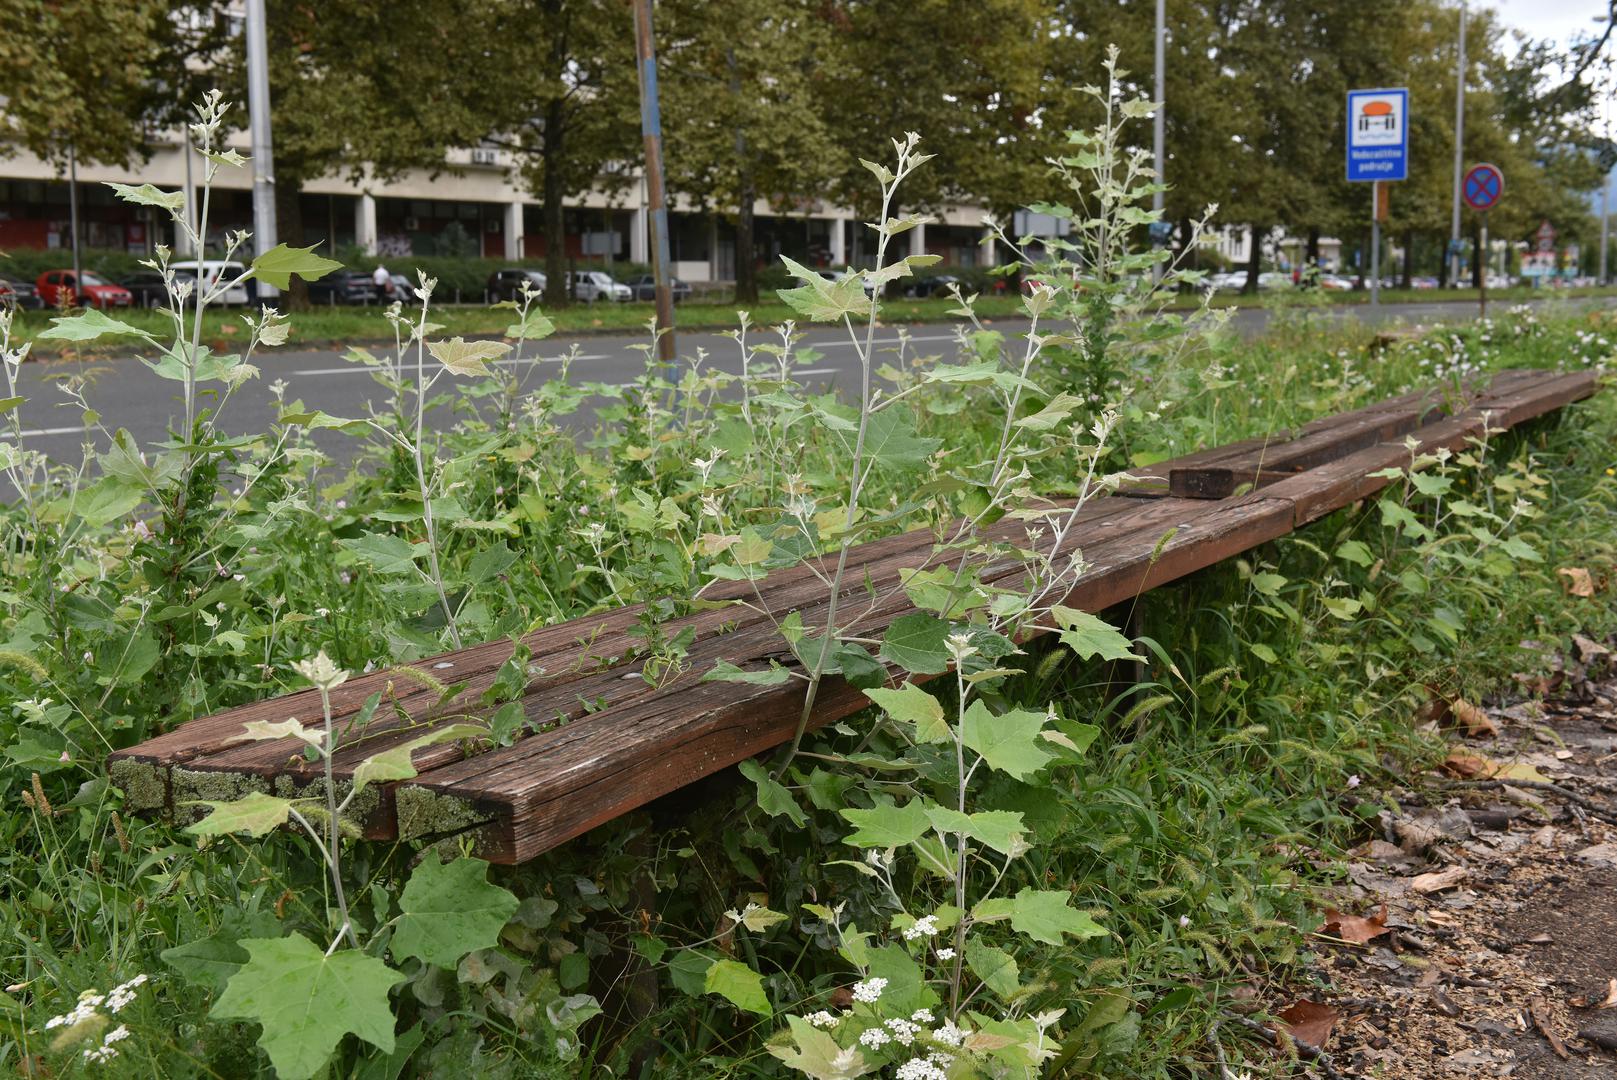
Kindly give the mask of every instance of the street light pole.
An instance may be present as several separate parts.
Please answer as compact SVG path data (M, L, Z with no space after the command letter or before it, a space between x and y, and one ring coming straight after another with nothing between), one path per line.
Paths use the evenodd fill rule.
M1465 43L1467 15L1465 0L1461 0L1459 12L1459 28L1457 74L1457 91L1453 169L1453 181L1450 249L1448 255L1451 270L1450 281L1456 288L1459 284L1460 264L1460 215L1464 125L1464 108L1466 81L1466 47Z
M633 9L641 104L641 117L645 159L644 168L650 212L652 248L652 266L655 288L659 360L672 364L675 354L674 319L669 277L670 256L667 212L665 198L659 99L652 17L651 0L634 0Z
M1154 156L1155 179L1160 188L1165 179L1165 0L1157 0L1155 19L1155 77ZM1160 189L1153 194L1152 208L1159 216L1164 207L1165 193ZM1160 284L1163 274L1163 264L1158 262L1153 264L1153 281Z
M69 142L69 171L71 250L75 293L82 294L83 289L81 268L79 216L78 211L78 188L76 164L76 142Z
M267 59L267 25L264 0L246 0L246 44L248 71L249 120L253 177L252 199L254 219L253 238L255 255L262 255L277 244L277 232L270 113L271 108ZM257 281L257 292L260 297L275 297L279 291L265 282ZM198 252L197 259L203 259L203 253Z

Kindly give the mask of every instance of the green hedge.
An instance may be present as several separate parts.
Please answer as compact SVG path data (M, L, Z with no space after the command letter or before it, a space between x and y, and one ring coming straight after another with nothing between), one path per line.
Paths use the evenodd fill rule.
M72 267L73 260L70 249L20 249L0 253L0 273L32 282L47 271ZM142 269L138 261L145 256L130 254L121 249L81 249L81 265L86 270L98 273L114 281L118 281Z

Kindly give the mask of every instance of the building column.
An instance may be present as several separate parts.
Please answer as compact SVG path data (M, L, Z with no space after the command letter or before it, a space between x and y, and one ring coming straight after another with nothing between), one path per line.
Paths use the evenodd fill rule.
M630 231L629 261L639 264L646 264L650 262L648 237L649 227L649 215L646 207L642 205L632 211Z
M503 257L507 260L517 260L521 258L525 228L524 219L524 205L519 199L506 204L504 223L504 246Z
M830 262L833 269L847 266L848 262L846 246L846 224L842 218L836 217L831 220L829 232L830 240Z
M717 214L709 214L708 244L709 256L709 281L718 281L722 280L720 273L719 231Z
M372 195L365 193L360 195L356 202L355 231L355 243L367 254L376 255L378 242L376 201Z
M910 229L909 255L918 256L926 254L926 245L925 241L926 225L922 224Z
M980 247L980 265L987 268L992 268L998 265L997 241L993 229L985 228L983 241Z

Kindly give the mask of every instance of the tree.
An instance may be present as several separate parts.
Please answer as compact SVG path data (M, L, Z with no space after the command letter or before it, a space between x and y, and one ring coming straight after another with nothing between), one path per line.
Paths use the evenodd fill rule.
M736 209L736 300L751 303L758 299L754 242L754 203L762 196L776 209L793 207L822 192L847 159L849 148L834 138L820 107L821 95L830 91L823 72L832 39L818 0L735 0L721 5L705 0L672 0L659 8L658 43L669 186L700 205Z
M510 3L488 2L490 56L477 66L490 69L489 140L517 152L528 189L539 194L543 209L548 305L566 304L565 201L596 186L623 188L629 181L627 169L608 170L609 165L638 161L638 92L632 18L625 5L609 0L516 0Z
M128 0L114 5L95 0L0 0L0 101L0 157L20 147L47 161L65 165L70 151L80 160L123 165L145 149L145 122L158 109L156 70L161 62L169 3L164 0Z

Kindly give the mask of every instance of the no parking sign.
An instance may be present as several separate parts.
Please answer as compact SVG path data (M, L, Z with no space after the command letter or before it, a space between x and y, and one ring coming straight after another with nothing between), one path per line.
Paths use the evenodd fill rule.
M1466 174L1462 186L1462 196L1468 207L1479 212L1486 212L1492 209L1502 196L1504 185L1503 175L1499 168L1489 163L1474 165Z

